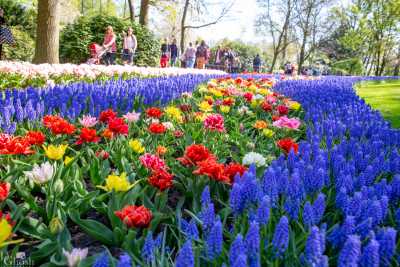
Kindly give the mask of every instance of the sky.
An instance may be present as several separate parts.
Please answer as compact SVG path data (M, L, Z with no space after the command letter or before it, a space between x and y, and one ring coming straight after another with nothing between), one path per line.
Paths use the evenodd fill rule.
M236 39L240 39L246 42L252 42L261 39L255 35L254 28L254 24L257 14L257 7L256 0L236 0L229 13L227 17L217 24L212 26L200 29L195 31L196 34L211 42L214 42L223 38ZM221 7L213 7L215 14L210 14L210 21L212 21L212 17L218 17L221 11ZM228 2L230 1L225 0L224 1Z

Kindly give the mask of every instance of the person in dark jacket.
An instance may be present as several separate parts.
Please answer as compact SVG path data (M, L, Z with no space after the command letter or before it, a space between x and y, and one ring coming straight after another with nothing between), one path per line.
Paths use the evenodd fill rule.
M253 61L253 68L254 72L258 73L259 71L260 73L260 69L262 64L261 58L259 54L257 54Z
M14 38L10 30L6 25L6 21L4 17L4 12L2 8L0 8L0 60L2 60L3 44L13 45L14 46L15 45Z
M177 59L179 55L178 47L177 44L177 40L174 38L172 41L172 42L169 47L170 51L171 60L170 61L171 66L175 66Z
M206 44L204 40L203 40L197 48L196 53L196 65L198 69L204 69L209 57L209 48Z

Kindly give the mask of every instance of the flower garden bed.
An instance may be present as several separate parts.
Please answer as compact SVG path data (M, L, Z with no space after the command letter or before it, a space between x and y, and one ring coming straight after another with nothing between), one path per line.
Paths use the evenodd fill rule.
M66 87L52 94L56 88L44 90L37 95L28 90L26 95L9 92L10 102L3 101L2 108L42 100L46 110L41 115L58 112L64 117L47 116L38 121L24 118L13 133L17 138L1 134L0 204L4 213L0 230L1 253L24 251L38 264L43 263L62 266L70 260L89 255L80 262L81 266L233 266L398 266L399 249L397 231L400 226L400 131L391 128L378 112L372 110L355 94L352 85L361 79L331 77L314 81L281 81L271 90L272 80L223 79L212 81L189 94L202 79L194 80L196 76L177 77L173 86L167 80L163 85L162 108L140 106L141 114L126 112L135 109L134 93L125 98L128 89L112 81L105 87L81 84L70 91ZM64 91L70 105L64 108L61 101L51 102L52 97ZM86 104L72 116L66 114L78 102L86 98ZM157 97L140 91L143 100L150 99L146 104L155 105ZM108 107L114 107L121 117L117 117ZM132 101L132 105L112 105ZM62 118L71 117L72 123ZM16 123L15 112L11 122ZM93 116L82 117L87 112ZM192 81L190 86L181 86Z
M67 84L81 81L89 83L97 81L106 81L112 79L121 79L125 80L137 78L167 77L191 74L204 75L222 75L226 73L215 70L184 69L180 68L164 68L142 67L114 65L110 66L100 65L91 65L83 64L79 65L71 64L42 64L38 65L25 62L20 62L0 61L0 90L11 88L19 88L36 87L53 86L57 84Z
M35 118L11 116L9 121L18 125L11 135L0 134L1 176L0 194L2 211L0 238L1 253L21 251L26 253L36 264L68 265L74 258L87 253L91 256L81 261L81 267L115 262L112 256L119 259L119 264L129 261L144 266L154 264L158 266L178 265L187 266L191 250L188 239L196 243L196 258L200 265L225 261L227 254L222 255L219 245L222 237L223 223L227 227L241 226L237 217L258 199L259 194L249 195L253 202L242 198L258 185L254 177L256 167L261 170L282 153L299 150L296 141L304 136L303 113L300 104L270 90L275 81L268 79L252 80L225 78L213 80L191 92L204 77L189 76L165 80L165 84L159 79L153 80L165 91L159 96L153 96L146 85L140 100L135 100L136 92L129 91L137 81L111 82L101 85L79 84L42 90L12 91L3 106L21 105L23 111L34 101L42 102L44 112ZM154 104L157 98L163 107L147 107L139 104ZM73 112L74 116L67 116L80 103L86 104ZM186 240L185 250L178 253L179 248ZM141 113L131 112L134 107L137 112L140 105ZM214 210L221 214L218 218L214 216ZM60 94L59 100L50 99ZM259 214L258 220L267 219ZM76 249L88 247L88 251ZM104 107L114 107L114 111ZM243 174L250 167L248 174ZM267 212L268 206L262 212Z

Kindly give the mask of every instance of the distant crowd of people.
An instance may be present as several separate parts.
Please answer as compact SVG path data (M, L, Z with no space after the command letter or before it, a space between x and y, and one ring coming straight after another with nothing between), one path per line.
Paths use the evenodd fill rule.
M210 57L210 49L208 45L204 41L196 42L194 46L191 41L180 57L179 55L179 49L177 45L177 40L173 36L171 44L166 37L161 44L161 50L160 67L164 68L170 66L174 67L178 65L178 57L180 62L181 67L188 68L192 68L205 69L206 65L209 61Z

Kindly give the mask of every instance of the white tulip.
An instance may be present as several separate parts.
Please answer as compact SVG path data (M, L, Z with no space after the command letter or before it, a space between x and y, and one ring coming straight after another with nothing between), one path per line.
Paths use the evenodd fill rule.
M46 162L39 165L35 164L32 170L33 171L26 171L24 172L27 178L32 182L38 184L43 184L49 181L53 176L56 167L48 162Z
M254 164L258 167L264 166L266 163L266 162L265 158L261 154L254 152L248 152L244 157L242 161L243 165L249 165Z
M88 253L88 248L83 249L77 248L73 248L72 251L69 252L63 249L63 253L67 260L68 267L73 267L77 266L80 262L82 260L86 258Z

